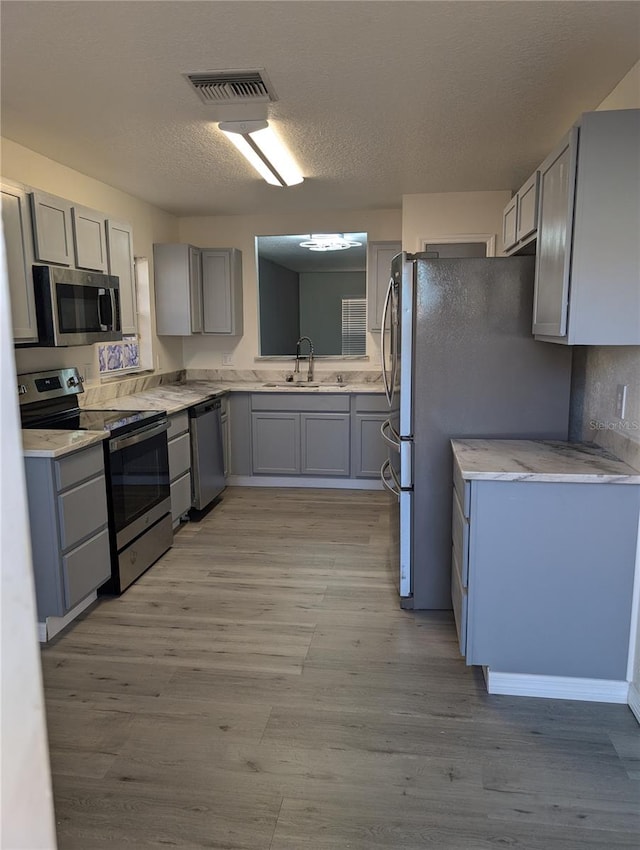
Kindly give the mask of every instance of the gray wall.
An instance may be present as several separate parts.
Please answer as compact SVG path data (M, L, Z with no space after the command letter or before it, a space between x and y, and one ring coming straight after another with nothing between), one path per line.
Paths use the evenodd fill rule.
M342 324L342 299L346 297L364 298L366 294L366 273L362 272L313 272L300 274L300 334L312 338L315 354L330 355L340 355L342 348L341 328Z
M297 341L300 335L300 320L299 277L297 273L265 259L259 258L260 346L261 356L295 354Z
M640 470L640 347L629 346L581 347L575 346L573 354L573 375L571 404L571 439L595 442L611 451L636 469ZM617 384L628 385L625 419L620 419L615 414Z

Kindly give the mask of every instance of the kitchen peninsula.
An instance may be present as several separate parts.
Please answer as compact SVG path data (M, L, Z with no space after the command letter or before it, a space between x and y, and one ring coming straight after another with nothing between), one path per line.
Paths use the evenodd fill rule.
M483 665L489 692L616 702L627 702L627 667L634 592L634 577L640 505L640 473L597 446L550 441L493 440L453 440L452 598L461 651L469 665Z

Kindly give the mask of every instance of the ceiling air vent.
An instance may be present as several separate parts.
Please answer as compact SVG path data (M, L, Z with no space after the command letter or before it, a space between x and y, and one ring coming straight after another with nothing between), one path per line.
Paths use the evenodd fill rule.
M189 73L184 75L195 90L201 100L207 104L263 103L278 100L264 70L231 70L200 72Z

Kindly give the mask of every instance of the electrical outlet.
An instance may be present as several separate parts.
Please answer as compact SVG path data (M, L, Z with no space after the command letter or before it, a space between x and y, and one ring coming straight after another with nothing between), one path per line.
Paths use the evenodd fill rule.
M222 355L222 366L229 366L233 365L233 352L224 352Z
M619 384L617 385L616 398L616 416L621 419L625 418L627 395L628 385Z

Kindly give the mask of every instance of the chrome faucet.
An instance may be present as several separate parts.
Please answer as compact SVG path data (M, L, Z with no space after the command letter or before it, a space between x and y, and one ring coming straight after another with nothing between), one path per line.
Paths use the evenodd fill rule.
M306 340L309 344L308 366L307 381L312 382L314 375L314 351L312 342L310 338L304 335L303 337L299 338L296 345L296 360L294 369L294 373L299 373L300 369L300 345L302 341Z

